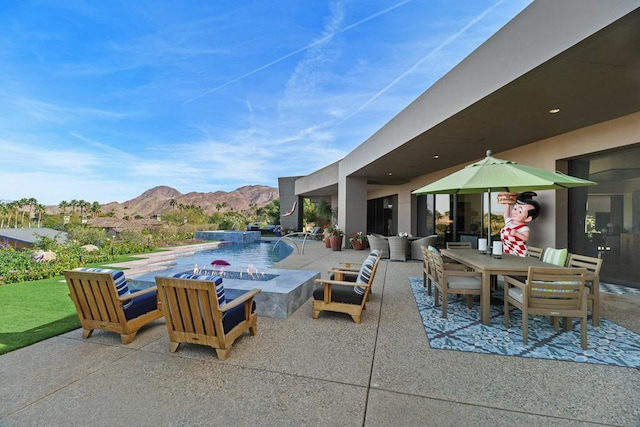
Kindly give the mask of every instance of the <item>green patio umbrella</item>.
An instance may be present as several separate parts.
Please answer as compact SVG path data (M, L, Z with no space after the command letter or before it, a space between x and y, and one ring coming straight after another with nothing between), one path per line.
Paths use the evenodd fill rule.
M490 239L491 192L517 192L569 188L597 185L595 182L571 176L555 171L550 171L520 164L510 161L492 157L489 149L485 159L468 165L462 169L414 191L411 193L416 195L431 194L469 194L489 192L489 199L488 236Z

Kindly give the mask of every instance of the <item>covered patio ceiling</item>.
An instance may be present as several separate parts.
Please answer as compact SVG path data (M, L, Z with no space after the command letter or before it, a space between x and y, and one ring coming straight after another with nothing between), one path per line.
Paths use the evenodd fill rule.
M640 8L636 10L466 108L349 175L363 177L372 185L394 185L434 171L473 161L483 157L487 148L496 153L640 111ZM560 108L559 114L549 114L551 108Z

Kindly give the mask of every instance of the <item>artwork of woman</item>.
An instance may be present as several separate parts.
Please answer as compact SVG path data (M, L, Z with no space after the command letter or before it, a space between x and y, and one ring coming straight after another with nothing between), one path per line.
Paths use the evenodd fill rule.
M510 193L498 193L498 202L505 205L504 217L505 225L500 232L504 253L525 257L527 250L526 242L529 238L530 232L528 225L531 221L537 218L540 212L540 204L531 198L538 195L534 192L529 191L518 194Z

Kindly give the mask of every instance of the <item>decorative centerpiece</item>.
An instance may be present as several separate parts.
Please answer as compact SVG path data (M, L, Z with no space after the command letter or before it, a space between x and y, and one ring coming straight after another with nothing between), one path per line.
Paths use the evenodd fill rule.
M359 232L352 234L349 239L350 242L354 250L361 250L365 248L366 244L366 235L362 232Z

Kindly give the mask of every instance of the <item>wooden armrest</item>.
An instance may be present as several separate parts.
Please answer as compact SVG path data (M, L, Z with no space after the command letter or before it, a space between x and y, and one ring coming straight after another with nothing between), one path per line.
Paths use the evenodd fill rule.
M520 281L513 277L509 276L504 276L504 281L505 285L512 285L516 287L520 288L524 290L526 288L526 284Z
M353 287L358 286L363 288L368 286L368 284L364 283L359 283L344 281L325 279L315 279L315 284L317 284L321 283L325 285L344 285Z
M351 275L355 275L359 274L359 270L353 270L335 269L336 268L329 270L328 269L327 273L332 274L340 274Z
M339 262L339 264L345 266L343 267L347 269L356 268L351 266L356 263L352 262ZM359 268L358 266L357 268Z
M153 287L146 288L142 290L137 291L127 295L117 297L119 301L127 301L133 298L137 297L153 292L157 291L157 287L153 285Z
M332 267L332 270L349 271L353 271L357 272L359 271L361 267L360 266L354 267L349 267L343 266L345 267L336 266L338 267Z
M224 306L220 307L220 312L225 312L237 306L245 303L253 299L255 295L261 292L261 290L257 288L245 293L229 302L227 302Z

